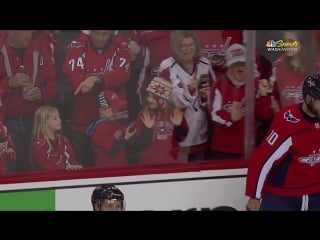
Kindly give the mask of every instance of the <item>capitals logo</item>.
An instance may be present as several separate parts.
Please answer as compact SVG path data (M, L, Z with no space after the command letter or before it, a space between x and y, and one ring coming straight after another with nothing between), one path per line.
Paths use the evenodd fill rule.
M315 166L316 164L320 162L320 155L319 153L315 153L313 154L312 154L307 157L300 157L299 160L300 163L309 164L311 166Z
M300 119L299 119L294 116L293 115L289 109L288 111L284 113L284 119L287 121L294 123L296 123L300 121Z

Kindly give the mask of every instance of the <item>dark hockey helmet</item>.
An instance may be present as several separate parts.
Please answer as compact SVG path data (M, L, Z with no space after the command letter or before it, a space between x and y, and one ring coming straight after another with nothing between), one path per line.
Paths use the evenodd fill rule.
M122 211L124 207L124 195L120 189L115 186L111 184L103 184L98 186L94 189L94 190L91 197L91 201L93 205L97 203L99 203L104 200L119 200L121 203Z
M313 75L307 76L303 83L302 91L303 95L303 99L307 95L311 96L312 98L320 100L320 74L317 74Z

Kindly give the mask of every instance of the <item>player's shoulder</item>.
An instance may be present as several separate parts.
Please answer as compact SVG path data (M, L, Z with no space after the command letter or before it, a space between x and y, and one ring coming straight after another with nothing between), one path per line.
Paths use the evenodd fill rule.
M296 105L292 105L281 108L279 112L276 114L275 119L279 124L284 125L288 125L288 126L297 124L298 123L302 122L303 118L302 119L301 108L301 104L294 104Z

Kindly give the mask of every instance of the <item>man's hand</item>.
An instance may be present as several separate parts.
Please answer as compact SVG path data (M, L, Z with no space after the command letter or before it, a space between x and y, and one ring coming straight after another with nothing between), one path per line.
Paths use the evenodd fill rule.
M242 103L240 102L235 101L232 103L232 107L231 110L230 115L232 122L236 122L240 120L243 116L243 114L241 110Z
M30 76L25 73L20 73L18 72L8 80L8 86L11 88L23 87L24 86L30 84Z
M41 91L39 87L32 87L30 91L29 89L28 96L28 100L32 101L39 100L41 99L42 95Z
M80 83L78 87L74 93L74 95L76 95L80 92L85 93L89 92L94 86L97 81L97 76L91 76L89 77Z

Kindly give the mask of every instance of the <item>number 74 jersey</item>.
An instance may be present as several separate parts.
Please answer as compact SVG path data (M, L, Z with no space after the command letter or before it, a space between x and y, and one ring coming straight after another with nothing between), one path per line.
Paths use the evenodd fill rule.
M81 92L73 97L74 104L73 117L75 125L73 127L74 131L85 133L87 128L91 122L99 116L96 106L96 100L100 91L107 89L114 91L120 98L126 100L126 84L130 76L130 64L129 53L125 43L119 38L115 36L110 36L110 41L104 49L94 49L88 36L83 35L72 41L67 50L63 68L67 81L71 88L75 91L81 83L91 76L99 76L101 81L95 84L90 91L84 93Z
M280 195L291 196L299 196L313 193L320 192L320 119L311 117L305 114L302 110L302 104L298 104L282 108L275 117L265 138L259 147L254 149L248 163L248 168L246 190L246 195L256 198L261 198L261 192L269 192Z

